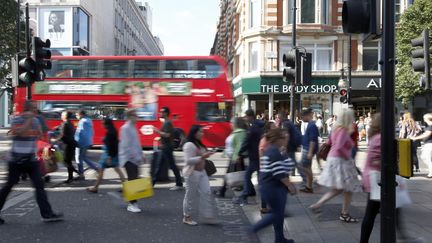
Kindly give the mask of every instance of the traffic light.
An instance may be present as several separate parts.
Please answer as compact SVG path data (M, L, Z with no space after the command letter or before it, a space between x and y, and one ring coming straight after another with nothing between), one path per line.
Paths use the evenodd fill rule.
M17 86L22 87L24 87L31 84L35 81L35 75L34 73L36 65L34 60L30 57L21 57L18 62L18 73L17 78L18 82Z
M412 59L411 62L414 72L420 72L424 74L420 79L420 87L427 89L431 88L430 65L430 48L429 50L430 44L429 31L430 30L426 29L422 32L422 36L411 40L411 44L414 49L412 50L411 55ZM419 47L421 48L414 48Z
M312 81L312 54L310 53L302 53L301 58L301 79L300 81L302 85L310 85L312 84L311 79Z
M346 88L342 88L339 90L340 98L340 102L344 104L348 103L348 90Z
M52 65L51 60L50 62L51 56L51 51L47 48L50 48L50 40L48 39L47 38L45 42L38 37L33 37L32 40L32 56L34 60L35 64L35 72L34 70L35 77L35 81L44 81L46 76L45 69L51 69Z
M342 24L344 33L360 34L358 33L368 34L373 37L377 36L381 34L380 21L381 12L380 9L380 0L345 0L343 4L342 11Z
M283 71L283 81L293 80L297 81L295 77L300 77L301 62L300 58L300 54L298 50L296 49L292 49L291 51L286 54L283 55L284 70Z

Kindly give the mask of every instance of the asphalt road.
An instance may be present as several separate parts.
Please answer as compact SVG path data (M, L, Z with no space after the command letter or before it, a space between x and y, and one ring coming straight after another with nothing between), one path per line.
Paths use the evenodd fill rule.
M94 183L94 172L89 171L86 175L87 180L76 182L70 185L61 183L66 177L66 171L62 167L59 172L52 174L53 182L47 184L48 197L54 209L65 213L65 221L56 223L45 223L41 222L38 208L29 182L20 182L11 195L5 208L2 212L2 216L6 221L5 225L0 226L0 242L42 242L46 243L89 242L119 243L140 242L208 242L247 242L245 231L250 224L240 206L231 204L231 196L224 199L216 199L221 224L216 226L204 225L193 227L182 224L182 206L184 191L169 191L168 188L172 186L173 182L157 184L154 197L147 199L140 200L139 204L144 212L136 214L126 211L125 204L111 195L117 195L120 188L120 183L113 171L108 172L98 194L90 194L84 190ZM219 185L226 166L225 160L219 152L213 159L219 171L211 181L212 186ZM144 176L148 174L148 165L143 165L141 171ZM100 150L91 151L91 156L95 159L99 156ZM5 179L4 163L2 164L0 182ZM182 165L181 152L176 152L178 164ZM197 220L198 212L194 212Z

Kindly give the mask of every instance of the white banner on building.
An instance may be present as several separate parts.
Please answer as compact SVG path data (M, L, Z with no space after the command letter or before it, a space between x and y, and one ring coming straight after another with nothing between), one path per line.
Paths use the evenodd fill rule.
M72 20L73 20L71 8L39 8L39 36L44 39L50 39L52 48L61 47L68 47L72 46L72 41L73 25Z

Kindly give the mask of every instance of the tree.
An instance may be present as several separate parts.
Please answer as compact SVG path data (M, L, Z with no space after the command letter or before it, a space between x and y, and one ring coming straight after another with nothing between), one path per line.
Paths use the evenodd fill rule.
M11 73L10 64L11 58L15 55L17 50L16 45L16 26L17 6L17 2L14 0L2 0L2 3L0 5L0 24L1 28L0 35L0 82L4 82L5 78ZM21 22L21 36L24 36L24 26ZM22 41L20 46L24 47L24 43ZM22 37L21 40L25 40Z
M413 5L406 10L401 17L401 19L397 33L396 43L397 43L396 55L398 62L396 72L396 88L395 90L396 98L406 104L415 96L425 92L421 89L419 85L419 79L420 77L418 73L414 73L411 64L411 40L420 36L422 31L426 28L432 29L432 0L416 0Z

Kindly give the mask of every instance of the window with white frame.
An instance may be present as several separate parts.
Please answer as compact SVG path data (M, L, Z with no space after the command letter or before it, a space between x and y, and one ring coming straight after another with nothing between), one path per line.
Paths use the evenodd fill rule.
M329 71L333 69L332 66L333 60L332 55L333 57L333 50L332 45L333 44L330 43L326 44L301 44L300 46L304 47L308 53L312 53L312 70L315 71Z
M253 42L249 43L249 72L251 72L258 71L259 65L259 47L258 42Z
M252 28L259 27L261 24L261 0L250 0L250 16L249 27Z
M308 23L325 24L329 24L330 8L329 4L330 0L297 0L297 23ZM286 13L287 18L286 23L291 25L293 22L292 17L294 12L292 12L294 0L287 0L288 7L287 8L287 15Z
M380 70L379 61L381 54L381 42L363 42L363 62L362 64L363 70Z

